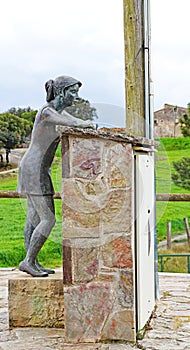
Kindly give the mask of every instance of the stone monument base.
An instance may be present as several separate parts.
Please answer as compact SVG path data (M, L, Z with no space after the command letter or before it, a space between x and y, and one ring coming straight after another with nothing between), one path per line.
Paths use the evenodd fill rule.
M22 273L18 272L18 278L9 279L8 284L8 289L9 293L8 297L9 301L9 324L10 328L17 327L41 327L64 328L64 307L63 284L63 278L59 272L46 278L33 278L28 275L24 276Z

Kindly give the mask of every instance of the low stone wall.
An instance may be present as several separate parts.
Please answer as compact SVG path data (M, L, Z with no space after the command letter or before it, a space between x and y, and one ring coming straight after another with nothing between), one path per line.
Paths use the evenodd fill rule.
M62 197L63 205L63 266L65 313L65 323L66 341L71 343L84 342L93 342L105 340L121 340L134 342L136 338L135 271L134 232L134 154L133 147L138 145L138 150L145 145L151 148L151 141L141 138L129 137L120 132L79 130L73 130L65 128L62 129L63 189Z

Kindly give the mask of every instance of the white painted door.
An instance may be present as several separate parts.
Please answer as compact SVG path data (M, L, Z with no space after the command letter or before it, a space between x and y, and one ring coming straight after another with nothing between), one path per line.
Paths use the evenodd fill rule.
M155 287L154 264L154 243L155 207L154 184L154 157L145 153L140 153L135 156L136 160L136 176L135 174L136 180L136 283L137 305L137 326L138 330L143 328L150 317L155 305Z

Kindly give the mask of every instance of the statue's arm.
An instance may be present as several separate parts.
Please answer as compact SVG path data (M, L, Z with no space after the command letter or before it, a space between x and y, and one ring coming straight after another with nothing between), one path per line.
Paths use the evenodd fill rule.
M57 125L80 127L93 127L91 121L86 120L85 122L84 120L77 118L73 117L72 115L65 111L62 112L62 114L60 114L52 108L50 107L45 107L42 113L42 120L44 116L46 120L47 121Z

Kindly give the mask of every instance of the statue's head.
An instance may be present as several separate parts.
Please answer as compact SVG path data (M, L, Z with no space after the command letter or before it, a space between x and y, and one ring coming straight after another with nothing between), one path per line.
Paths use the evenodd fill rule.
M45 83L45 87L47 95L46 98L47 102L49 102L53 101L54 107L58 110L64 109L66 107L72 105L72 104L78 97L78 93L79 89L82 84L81 82L71 77L67 76L62 76L58 77L54 80L50 80Z

